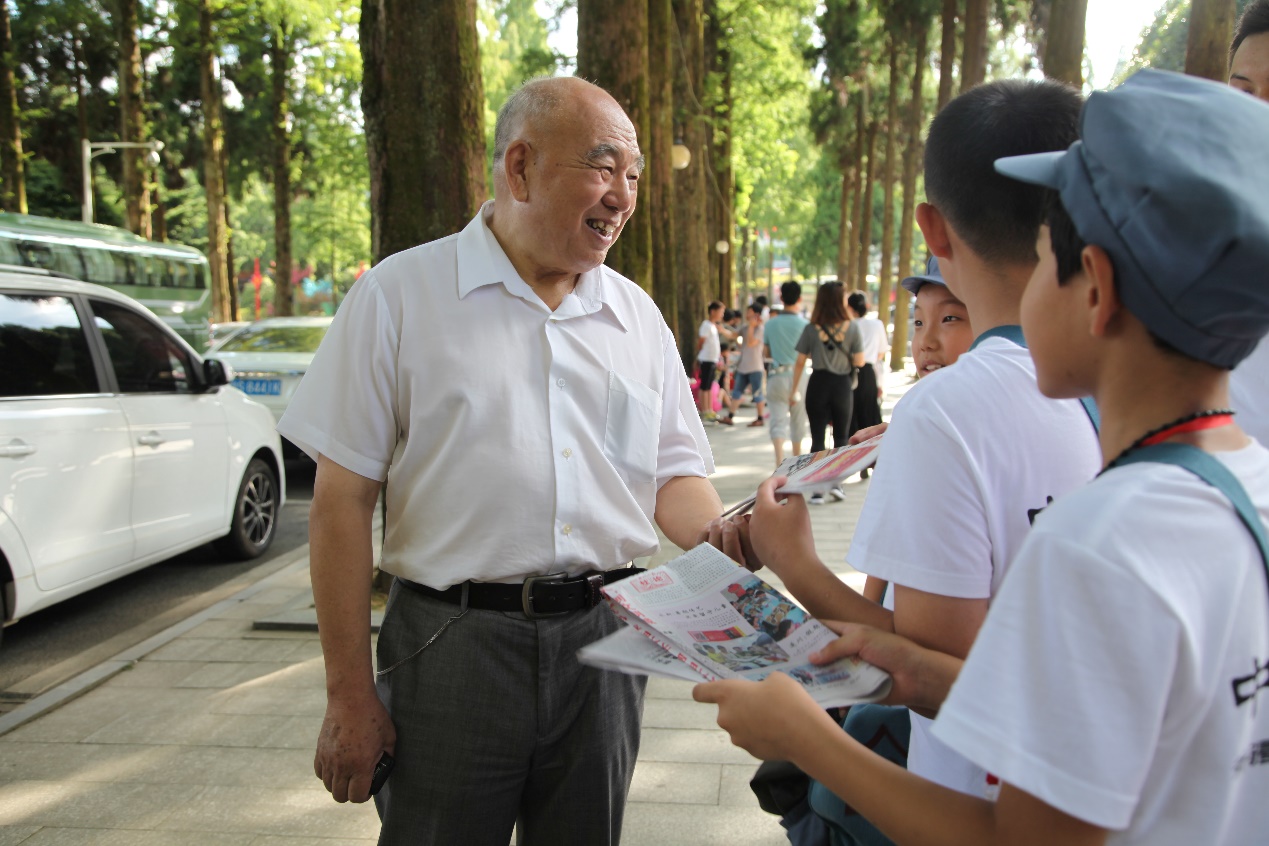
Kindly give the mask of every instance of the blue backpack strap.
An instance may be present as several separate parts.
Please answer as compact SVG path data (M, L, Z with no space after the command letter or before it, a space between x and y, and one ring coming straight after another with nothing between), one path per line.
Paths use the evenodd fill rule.
M988 339L998 337L1005 339L1025 349L1027 346L1024 335L1020 326L1005 324L988 329L975 338L969 350L972 350ZM1100 432L1100 415L1096 405L1091 397L1084 397L1080 401L1095 431Z
M1173 464L1187 470L1220 491L1228 498L1241 520L1251 533L1259 547L1265 566L1269 571L1269 540L1264 523L1246 491L1235 475L1221 462L1210 454L1194 446L1177 443L1163 443L1135 450L1117 459L1108 469L1133 463L1150 462Z

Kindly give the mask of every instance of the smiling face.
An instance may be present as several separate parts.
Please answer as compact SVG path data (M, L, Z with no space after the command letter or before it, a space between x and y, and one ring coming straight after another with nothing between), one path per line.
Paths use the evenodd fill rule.
M912 350L918 378L954 363L973 343L973 335L966 307L947 287L927 282L920 288L916 297L914 312L915 318L912 340Z
M1245 38L1235 53L1231 63L1229 84L1262 100L1269 101L1269 32L1262 32Z
M531 133L529 161L527 169L528 213L533 241L531 248L539 276L572 275L585 272L601 264L635 208L638 182L643 166L634 127L618 104L599 88L576 86L576 93L551 121L543 120Z

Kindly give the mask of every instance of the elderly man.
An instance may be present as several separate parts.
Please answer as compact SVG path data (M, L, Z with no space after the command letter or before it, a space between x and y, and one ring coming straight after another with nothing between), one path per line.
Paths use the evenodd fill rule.
M383 824L379 843L505 846L516 824L520 844L617 843L638 745L643 689L640 679L579 666L574 652L617 628L598 588L631 573L629 562L658 548L654 519L671 541L687 547L722 506L706 475L714 469L674 339L650 297L601 263L634 209L642 161L634 126L604 90L574 78L532 80L510 98L498 117L495 146L495 197L461 233L391 256L362 277L351 291L278 429L318 460L311 520L312 578L327 675L327 706L314 768L337 801L366 801L375 764L386 750L397 766L376 800ZM382 567L395 577L378 642L378 671L372 673L369 624L372 513L385 478L388 508Z

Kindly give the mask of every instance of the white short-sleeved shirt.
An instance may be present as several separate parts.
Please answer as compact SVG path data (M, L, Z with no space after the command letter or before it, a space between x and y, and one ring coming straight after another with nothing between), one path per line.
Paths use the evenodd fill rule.
M1011 784L1078 818L1113 831L1108 843L1159 846L1244 846L1269 840L1269 589L1260 552L1224 495L1181 467L1143 462L1115 469L1090 485L1063 498L1041 516L1012 567L933 729L937 737ZM1269 520L1269 452L1257 444L1238 451L1214 454L1241 480L1264 520Z
M704 343L698 351L697 360L712 363L717 363L721 357L721 343L718 328L711 320L704 320L698 330L698 337L706 339Z
M1235 368L1230 377L1230 394L1231 406L1238 414L1237 420L1239 427L1263 444L1269 445L1269 343L1262 340L1252 354Z
M675 476L705 476L714 466L673 337L654 302L634 284L603 265L585 273L553 313L519 276L486 223L493 207L489 202L461 233L393 255L362 276L350 291L277 429L313 457L319 453L361 476L388 481L383 570L440 589L466 580L515 582L529 575L613 568L659 548L653 517L658 487Z
M1001 337L986 339L951 366L923 378L906 393L888 428L847 558L856 570L914 589L950 597L980 599L993 597L1029 529L1032 516L1054 499L1092 479L1100 468L1100 449L1096 433L1082 405L1076 400L1050 400L1037 387L1033 362L1027 350ZM928 732L931 721L913 712L908 769L937 783L973 795L988 795L986 772L944 746Z
M854 319L860 330L865 358L865 363L877 365L880 359L889 346L884 325L877 317L865 317Z

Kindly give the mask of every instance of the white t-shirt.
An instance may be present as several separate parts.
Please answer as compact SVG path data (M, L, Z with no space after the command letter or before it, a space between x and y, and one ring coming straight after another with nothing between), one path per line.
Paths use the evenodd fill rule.
M889 349L885 328L879 318L866 316L852 321L858 324L861 333L865 363L873 364L875 369L880 369L878 366L879 360L885 351Z
M717 326L711 320L704 320L699 328L698 337L706 339L698 352L697 360L705 362L717 363L721 357L721 345Z
M1053 499L1091 480L1100 468L1100 449L1093 426L1079 401L1046 399L1036 386L1033 362L1028 351L1002 338L989 338L949 367L929 375L912 387L897 408L887 432L847 558L855 569L906 587L955 598L992 598L1028 531L1032 514ZM908 769L940 784L975 796L987 795L986 772L950 750L929 734L930 720L913 713Z
M1230 393L1231 407L1238 413L1237 422L1239 427L1265 445L1269 445L1269 343L1262 341L1248 358L1236 367L1230 377Z
M313 457L319 453L363 477L389 481L383 570L440 590L468 579L516 583L529 575L613 568L659 548L654 516L658 487L675 476L705 476L714 466L674 338L650 296L603 264L581 275L573 291L552 312L515 270L485 221L493 206L488 203L462 232L388 257L358 280L343 303L277 429Z
M1182 468L1145 462L1114 469L1090 485L1061 499L1041 516L1010 571L935 726L936 736L1015 786L1073 816L1114 831L1108 843L1159 846L1247 846L1269 840L1269 589L1261 554L1225 496ZM1240 478L1264 520L1269 520L1269 451L1254 445L1216 456Z

